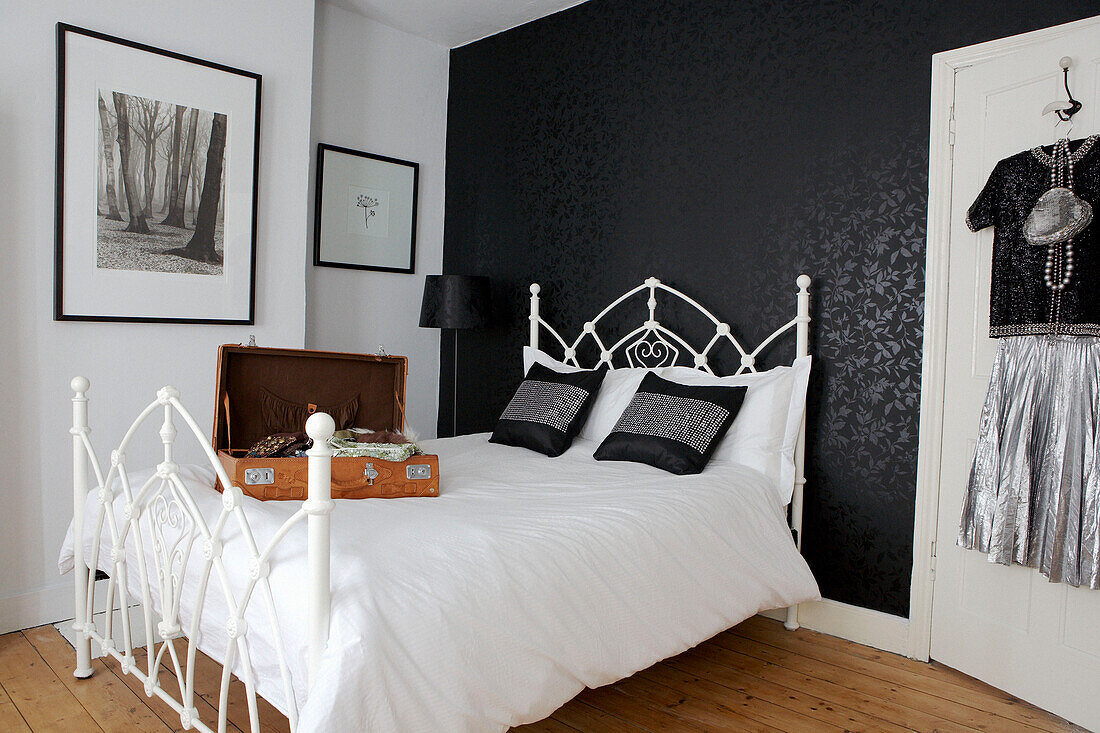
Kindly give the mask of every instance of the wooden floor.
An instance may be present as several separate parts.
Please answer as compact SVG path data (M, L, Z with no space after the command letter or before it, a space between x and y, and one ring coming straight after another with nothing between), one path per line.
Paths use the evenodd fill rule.
M970 731L1074 731L1080 729L1011 696L937 663L923 664L807 630L787 633L779 623L757 616L679 656L657 664L619 683L582 693L544 721L514 729L518 733L636 733L640 731ZM88 681L73 678L74 650L53 627L46 626L0 636L0 731L181 731L179 716L159 700L146 698L138 679L121 673L117 663L94 660L95 674ZM203 656L195 673L202 719L212 721L220 668ZM230 732L249 731L243 686L235 681L230 694ZM289 730L286 719L267 703L261 703L261 729L267 733ZM172 672L162 669L161 685L176 685Z

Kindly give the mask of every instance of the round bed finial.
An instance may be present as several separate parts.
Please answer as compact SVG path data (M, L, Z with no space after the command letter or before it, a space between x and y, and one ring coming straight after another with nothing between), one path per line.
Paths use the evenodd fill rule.
M335 430L335 423L333 418L329 414L322 412L316 412L307 419L305 426L306 433L313 440L315 445L326 443L332 436Z
M797 279L796 282L799 288L804 289L808 289L812 281L809 275L804 274L800 274Z
M77 376L71 379L70 386L73 392L83 394L90 388L90 381L85 377L81 376Z

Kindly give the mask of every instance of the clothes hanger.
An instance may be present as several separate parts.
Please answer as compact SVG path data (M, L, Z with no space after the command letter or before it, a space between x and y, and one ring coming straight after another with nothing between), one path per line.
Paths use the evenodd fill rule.
M1060 59L1059 64L1063 71L1064 79L1063 78L1064 86L1068 100L1051 102L1043 108L1042 115L1049 114L1051 111L1056 113L1060 121L1071 123L1070 128L1072 131L1072 124L1071 120L1074 115L1082 109L1082 104L1073 97L1068 85L1068 72L1073 60L1069 57L1065 56Z
M1074 123L1072 118L1062 119L1060 113L1059 116L1055 123L1054 129L1056 134L1055 139L1063 138L1068 141L1074 128ZM1057 135L1059 128L1064 125L1065 127L1061 135ZM1050 111L1059 111L1058 109Z

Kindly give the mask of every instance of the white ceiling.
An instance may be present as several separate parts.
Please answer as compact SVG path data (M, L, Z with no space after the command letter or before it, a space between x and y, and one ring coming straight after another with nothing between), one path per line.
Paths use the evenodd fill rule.
M433 41L449 48L454 48L578 4L585 0L326 0L330 3L361 14L390 26Z

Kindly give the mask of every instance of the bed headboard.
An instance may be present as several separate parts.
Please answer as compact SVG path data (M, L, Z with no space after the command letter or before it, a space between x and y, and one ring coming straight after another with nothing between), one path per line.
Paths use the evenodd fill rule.
M777 338L792 329L796 332L796 349L795 358L808 355L809 313L809 286L812 278L803 274L797 278L796 312L793 318L777 329L750 351L743 346L731 332L731 328L692 298L652 277L612 301L592 319L584 323L581 332L572 342L568 342L540 316L540 286L536 282L530 286L530 346L539 348L540 327L546 329L562 348L565 363L579 367L577 356L578 347L589 337L599 350L600 356L593 369L605 364L614 370L613 358L620 353L624 355L630 367L658 367L675 365L682 360L690 361L688 365L713 374L708 355L723 341L730 343L740 355L740 364L735 373L755 372L756 357ZM714 333L706 344L698 349L657 319L658 293L666 294L687 304L713 323ZM606 344L597 331L599 322L620 305L641 293L648 293L648 319L613 343Z
M629 366L655 368L686 362L695 368L714 374L708 358L717 345L727 340L740 353L740 365L734 373L754 372L758 355L780 336L793 329L796 335L795 359L809 354L809 289L811 278L803 273L796 278L795 316L776 329L751 351L745 348L731 332L729 324L722 321L692 298L652 277L618 297L583 325L581 333L569 343L540 316L540 286L534 282L530 287L531 296L529 322L531 347L538 348L541 328L545 328L562 348L565 362L578 368L577 349L589 337L601 354L593 368L603 365L615 370L613 359L619 353L624 355ZM695 309L714 325L714 333L701 348L694 347L684 338L662 324L657 318L658 294L678 299ZM605 343L597 331L600 321L621 304L642 293L647 294L648 318L641 324L613 343ZM805 472L805 417L804 413L795 453L795 481L790 507L790 523L796 543L800 550ZM790 607L787 613L786 628L797 629L797 607Z

